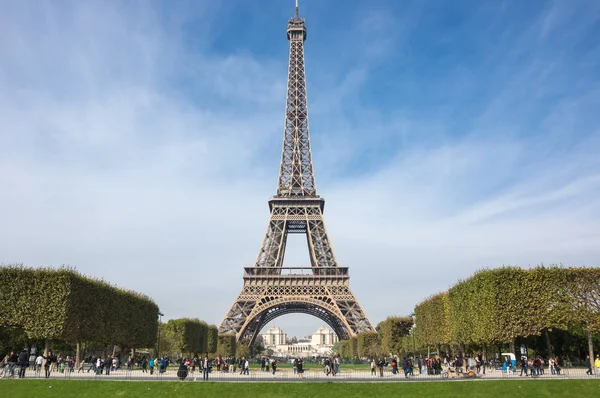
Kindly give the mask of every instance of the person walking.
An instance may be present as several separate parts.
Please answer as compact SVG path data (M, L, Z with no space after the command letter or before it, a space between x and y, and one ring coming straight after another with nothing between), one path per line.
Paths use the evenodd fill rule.
M593 375L592 366L591 362L590 357L591 356L587 355L585 361L585 367L587 368L586 373L586 374L591 375Z
M238 365L240 369L240 373L239 373L241 376L244 372L245 361L245 357L243 357L239 360Z
M93 370L95 374L96 370L96 357L94 356L92 356L90 360L90 366L88 368L87 373L88 373L92 370Z
M22 350L18 357L18 363L17 361L19 368L18 377L20 378L24 378L25 374L26 368L29 364L27 351L26 350Z
M383 369L385 362L383 358L380 358L378 362L378 366L380 374L380 377L383 377Z
M402 364L403 371L406 379L407 378L410 376L408 376L410 372L409 366L406 357L403 357Z
M297 363L297 373L300 378L303 378L303 360L300 358Z
M274 357L271 363L272 371L273 376L275 376L277 367L277 361Z
M376 371L375 368L376 366L374 358L373 357L370 365L371 371L371 376L376 375Z
M249 375L249 363L248 359L246 359L244 365L244 373L245 375Z
M597 354L594 364L595 370L597 376L600 376L600 354Z
M40 354L35 358L34 370L38 376L41 372L41 370L43 361L43 357L40 352Z
M206 381L208 380L210 367L210 363L207 355L205 357L202 361L203 380Z
M6 372L8 371L8 361L11 355L7 354L6 355L0 364L0 370L1 368L0 377L2 377L2 378L6 376Z
M43 357L45 361L44 365L45 373L45 378L49 378L50 376L50 372L52 361L53 356L51 351L48 351L47 355Z
M9 375L10 378L14 377L15 369L17 365L18 361L18 354L17 354L13 351L11 351L8 361L8 365Z
M521 371L520 376L523 376L523 372L524 373L526 377L528 374L528 361L526 357L522 355L521 360Z

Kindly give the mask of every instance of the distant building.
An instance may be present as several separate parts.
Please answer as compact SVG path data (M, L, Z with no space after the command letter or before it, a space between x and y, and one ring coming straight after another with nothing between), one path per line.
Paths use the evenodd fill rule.
M297 343L286 343L287 338L287 334L283 332L281 328L277 327L272 327L267 330L265 334L261 334L265 348L273 350L275 356L284 357L311 357L324 356L329 354L333 346L338 340L337 335L330 329L326 327L321 327L314 333L309 338L299 339Z
M270 348L270 346L285 345L287 340L287 335L282 331L280 327L270 327L266 333L261 335L266 348Z

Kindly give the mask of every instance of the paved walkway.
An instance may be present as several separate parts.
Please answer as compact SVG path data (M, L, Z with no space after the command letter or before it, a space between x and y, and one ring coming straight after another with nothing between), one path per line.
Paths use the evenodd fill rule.
M249 375L218 372L210 372L209 380L227 382L241 381L296 382L326 381L399 382L458 380L465 380L466 378L458 376L458 377L435 375L416 374L407 378L402 374L393 374L389 371L384 371L383 377L373 376L369 370L346 370L342 368L341 372L335 376L327 376L323 371L315 369L304 370L303 378L293 374L291 369L278 370L275 375L269 372L251 369ZM176 368L171 368L164 373L151 373L140 370L127 371L123 370L114 371L107 375L97 375L93 371L75 372L51 372L50 379L114 380L135 380L158 381L169 381L178 380ZM586 375L583 368L562 369L561 375L553 375L546 369L545 374L533 377L537 379L585 379L592 378L600 380L600 377ZM502 379L515 380L532 379L532 377L519 376L519 371L508 375L504 372L498 370L488 371L484 374L476 375L475 379L486 380ZM44 379L44 372L39 373L29 369L26 373L26 379ZM187 381L203 381L201 371L188 374Z

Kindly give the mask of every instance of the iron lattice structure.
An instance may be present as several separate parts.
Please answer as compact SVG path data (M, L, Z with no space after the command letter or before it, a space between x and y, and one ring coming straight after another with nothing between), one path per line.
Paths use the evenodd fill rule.
M311 156L304 58L304 42L306 38L305 20L299 18L297 6L295 16L288 22L287 35L290 46L285 125L281 164L276 195L269 200L270 220L262 246L254 266L244 268L244 287L218 329L221 334L236 333L238 342L251 345L260 331L271 320L288 313L306 313L320 318L332 328L340 339L346 339L359 333L375 330L349 287L348 268L338 266L325 226L323 216L324 200L317 195ZM306 234L311 263L309 267L283 267L287 238L290 233Z

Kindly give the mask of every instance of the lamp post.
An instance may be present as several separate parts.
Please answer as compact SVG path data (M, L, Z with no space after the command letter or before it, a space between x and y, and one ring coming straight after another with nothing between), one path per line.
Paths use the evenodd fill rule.
M413 343L413 356L417 357L416 356L416 351L415 336L416 318L414 313L413 313L410 315L413 320L413 324L411 328L411 331Z
M159 311L158 313L159 317L158 328L158 344L157 351L158 357L160 360L160 328L162 316L164 316L164 314Z

